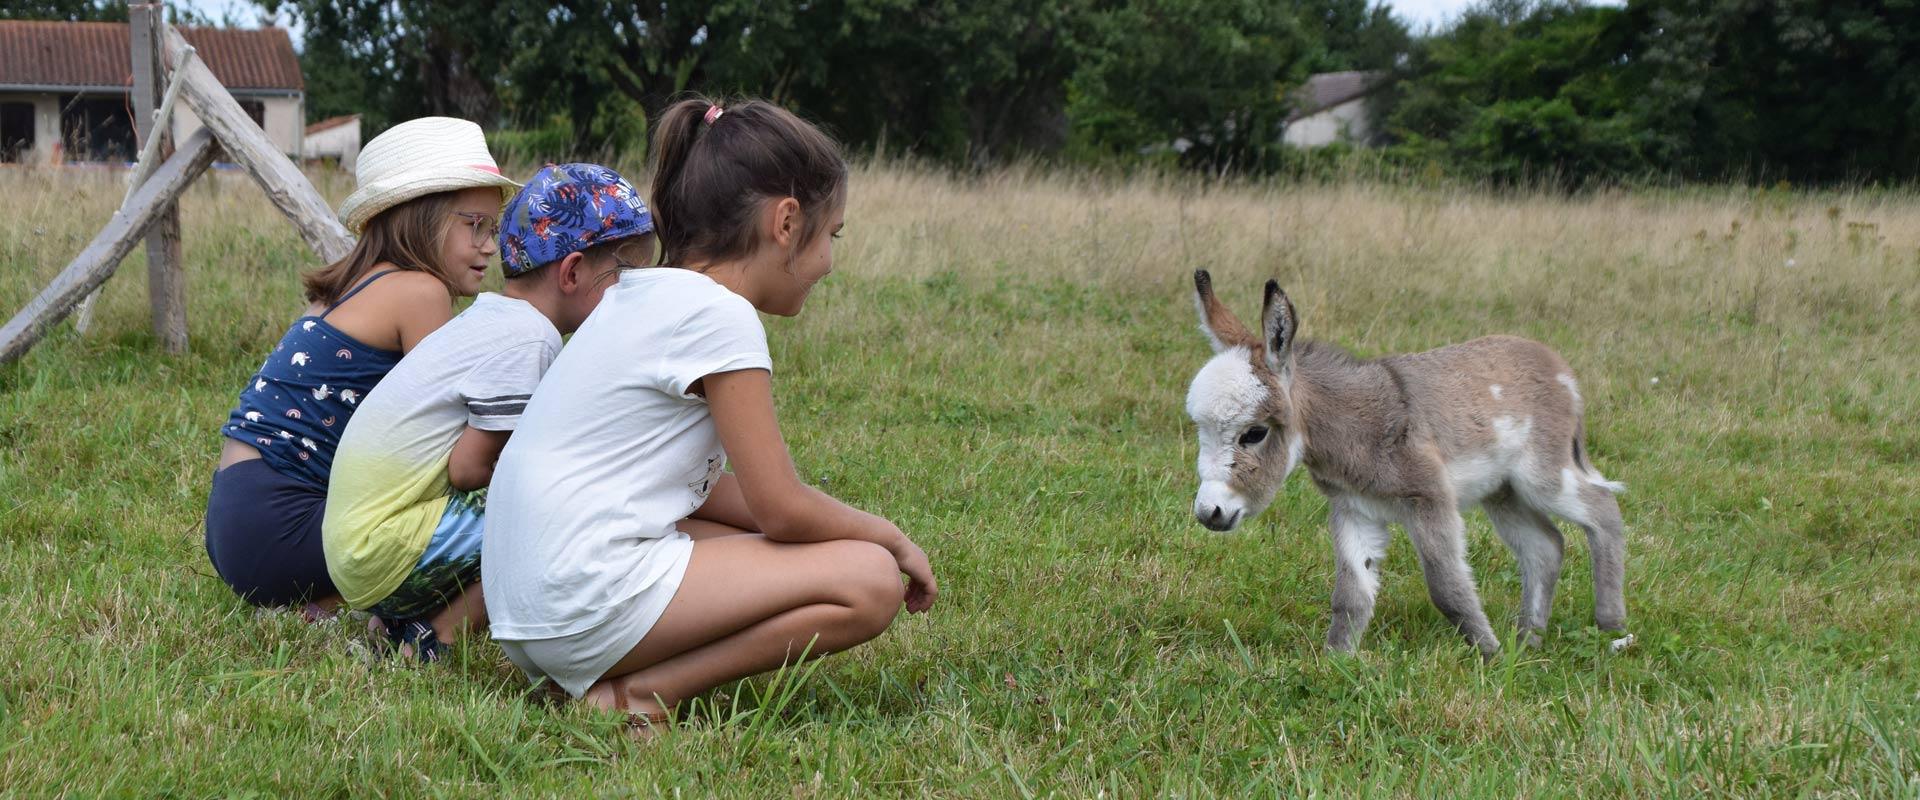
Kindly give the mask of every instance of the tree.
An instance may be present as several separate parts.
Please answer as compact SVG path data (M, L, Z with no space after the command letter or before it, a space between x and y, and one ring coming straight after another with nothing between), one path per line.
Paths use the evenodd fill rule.
M1404 22L1393 15L1390 7L1375 0L1296 0L1296 11L1305 34L1318 45L1312 66L1314 72L1357 70L1390 70L1411 47L1412 37Z
M1445 164L1457 173L1505 182L1540 180L1568 182L1625 177L1659 168L1648 159L1643 120L1634 107L1646 81L1634 58L1634 32L1622 10L1563 2L1528 3L1517 0L1495 0L1467 11L1451 28L1416 44L1389 91L1380 100L1388 136L1398 142L1401 157Z
M94 22L100 21L125 22L129 19L126 3L122 0L9 0L4 4L0 4L0 19ZM205 26L213 24L207 18L191 9L169 4L167 8L169 21L175 24Z
M1814 182L1920 178L1920 5L1911 0L1652 0L1637 4L1643 53L1653 72L1645 116L1667 132L1673 163L1689 177L1744 176Z
M286 9L306 23L309 106L315 116L362 111L374 132L399 119L430 112L468 117L487 124L562 131L563 142L542 141L541 154L629 151L644 139L646 123L685 90L767 97L825 124L855 148L882 147L980 167L1025 154L1050 155L1074 140L1081 149L1131 156L1144 147L1184 138L1197 144L1188 155L1193 164L1258 168L1274 152L1290 88L1316 68L1365 68L1389 64L1406 36L1403 25L1367 0L1168 0L811 0L799 3L749 0L616 1L255 0L269 10Z
M11 0L4 5L0 5L0 19L75 21L113 21L124 22L128 20L127 4L110 0Z
M310 82L310 114L361 113L372 134L396 122L423 115L458 116L494 126L499 120L502 109L495 86L512 21L505 6L488 3L447 3L413 0L255 0L268 12L286 11L303 22L306 42L301 64Z
M1320 51L1291 8L1258 0L1133 0L1098 17L1094 39L1072 81L1070 109L1082 147L1121 158L1148 149L1188 143L1181 160L1194 166L1259 170L1270 165L1278 151L1280 130L1288 110L1287 88L1301 84Z
M1417 43L1384 100L1388 130L1400 156L1447 165L1455 172L1507 181L1550 177L1569 182L1608 181L1652 175L1691 180L1776 180L1818 183L1920 178L1920 3L1908 0L1636 0L1623 9L1588 7L1575 2L1492 1L1473 9L1448 29Z
M1002 0L914 2L903 0L849 0L812 19L813 40L823 44L823 61L791 90L798 106L828 122L844 136L862 145L886 141L890 146L982 168L1021 153L1052 153L1065 144L1068 132L1066 87L1090 32L1095 3L1091 1Z

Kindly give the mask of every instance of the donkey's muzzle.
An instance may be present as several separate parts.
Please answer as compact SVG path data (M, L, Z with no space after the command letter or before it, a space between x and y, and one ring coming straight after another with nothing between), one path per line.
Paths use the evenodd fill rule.
M1196 507L1195 516L1204 527L1217 532L1225 532L1233 529L1242 515L1242 511L1238 510L1227 512L1218 505L1210 506Z

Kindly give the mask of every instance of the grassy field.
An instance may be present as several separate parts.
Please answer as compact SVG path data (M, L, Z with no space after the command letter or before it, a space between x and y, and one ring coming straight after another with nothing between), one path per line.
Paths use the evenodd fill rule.
M352 624L314 626L246 608L210 573L199 530L221 420L245 378L299 308L296 273L313 261L246 178L224 173L194 188L184 207L193 352L177 359L159 351L146 327L144 261L137 253L109 286L93 333L79 338L67 324L0 377L0 780L0 795L338 796L645 795L712 797L1705 796L1920 797L1920 203L1911 192L1825 195L1733 190L1564 197L1350 186L1262 188L1007 174L964 181L902 167L858 169L837 269L798 320L769 320L781 416L803 475L848 501L894 518L926 548L943 583L941 603L863 648L800 673L723 688L691 710L685 727L649 745L629 744L614 717L538 704L490 641L463 644L450 664L424 668L365 660ZM1627 483L1629 625L1640 643L1616 656L1590 624L1592 581L1576 534L1546 644L1484 665L1433 609L1403 537L1389 551L1377 615L1358 655L1332 658L1321 651L1332 577L1323 499L1299 476L1264 517L1224 537L1190 519L1195 442L1181 409L1186 382L1208 353L1191 315L1189 274L1208 266L1227 301L1251 318L1263 278L1277 275L1298 303L1304 333L1374 356L1504 331L1547 341L1573 363L1588 398L1590 453L1607 476ZM0 314L17 310L106 220L122 191L111 175L0 170ZM1470 515L1471 559L1490 618L1512 619L1520 590L1511 558L1478 513ZM331 176L321 186L335 202L350 187Z

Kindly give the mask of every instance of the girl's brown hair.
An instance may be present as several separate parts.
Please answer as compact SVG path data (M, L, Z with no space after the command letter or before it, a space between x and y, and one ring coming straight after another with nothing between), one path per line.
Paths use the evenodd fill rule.
M843 202L847 171L839 144L817 128L778 105L753 99L726 104L699 95L672 104L655 124L651 152L652 180L651 198L662 265L709 264L746 257L755 247L753 219L764 200L792 197L798 201L804 220L798 244L803 247L817 236L835 204ZM720 114L709 123L709 113L718 106Z
M390 263L400 269L421 271L435 276L447 286L450 294L458 292L458 286L438 261L444 237L453 230L452 216L456 192L440 192L415 198L380 212L364 225L362 234L349 254L337 262L302 275L306 301L330 306L379 264Z

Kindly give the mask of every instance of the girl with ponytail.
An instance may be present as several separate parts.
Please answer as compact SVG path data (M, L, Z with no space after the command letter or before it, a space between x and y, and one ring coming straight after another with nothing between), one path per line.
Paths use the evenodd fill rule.
M661 251L657 267L627 270L553 363L498 462L490 494L481 570L493 635L520 668L600 707L627 712L642 736L680 701L729 681L863 643L887 629L901 607L919 613L932 606L937 590L927 555L891 521L846 505L799 480L775 417L767 337L757 312L789 317L801 312L811 287L829 272L846 204L847 167L836 142L780 106L756 100L725 104L696 96L672 105L654 125L652 204Z

